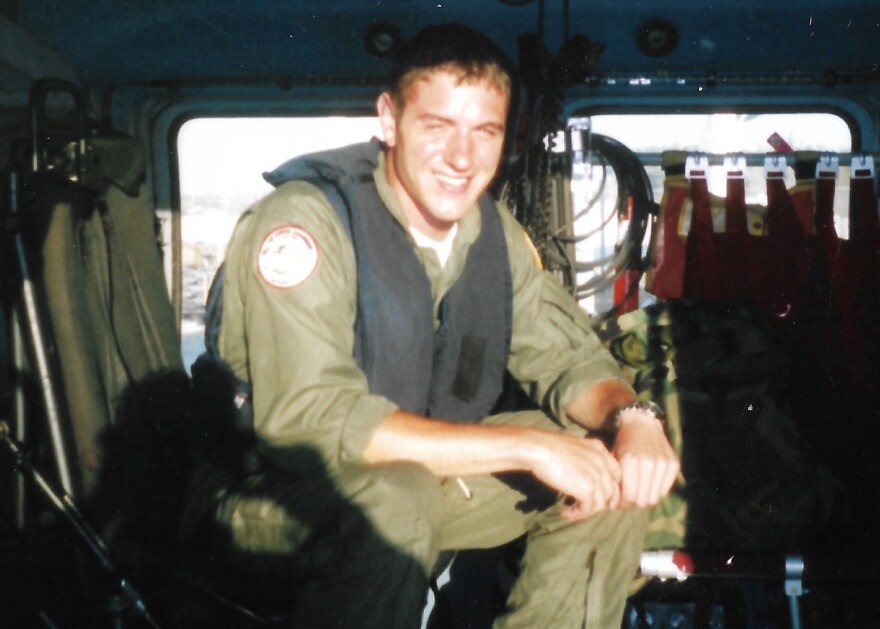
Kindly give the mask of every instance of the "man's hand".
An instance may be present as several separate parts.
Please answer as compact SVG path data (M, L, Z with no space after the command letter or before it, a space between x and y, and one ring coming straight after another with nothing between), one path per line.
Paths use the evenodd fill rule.
M647 507L657 504L670 490L679 472L679 462L666 437L661 423L649 413L641 410L628 410L621 418L612 450L613 455L619 462L621 470L621 506L632 505Z
M570 435L547 433L535 444L540 452L531 470L536 478L568 498L561 514L567 519L577 520L585 519L601 511L616 508L620 502L621 470L618 463L600 439L578 437Z
M619 464L602 440L524 426L475 424L429 419L397 410L383 419L376 428L364 452L364 460L370 464L406 460L419 463L438 476L451 477L521 471L530 473L552 490L568 499L562 515L572 519L584 519L600 511L615 508L620 504L621 473Z

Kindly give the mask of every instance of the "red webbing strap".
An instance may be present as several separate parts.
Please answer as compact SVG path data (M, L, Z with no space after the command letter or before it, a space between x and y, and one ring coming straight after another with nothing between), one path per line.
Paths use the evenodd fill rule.
M690 196L693 208L690 227L687 238L684 289L684 296L695 299L711 301L718 301L720 295L719 284L723 284L716 256L711 201L708 189L708 173L709 167L707 158L691 157L686 163L686 177L690 182Z
M877 376L877 354L880 350L880 232L873 160L854 156L851 171L850 228L850 239L840 242L840 250L834 276L834 286L838 297L843 337L853 376L857 383L874 383Z
M819 247L816 227L817 205L817 164L819 160L819 153L814 151L798 151L793 154L795 160L794 169L797 183L789 192L794 222L798 225L801 238L804 244L803 257L806 274L802 295L802 306L806 321L816 321L816 306L826 308L829 285L829 276L823 250ZM832 189L831 208L823 208L824 212L831 212L831 222L833 227L833 187Z
M652 268L648 280L647 290L659 298L669 300L681 298L684 293L684 272L686 257L686 235L681 233L681 226L685 206L690 204L689 186L683 175L684 154L670 152L663 155L664 169L666 173L658 223L658 229L653 239L651 256Z
M828 373L844 373L839 328L839 321L831 281L831 261L836 254L837 242L833 216L836 170L825 161L820 169L819 153L806 151L796 153L795 174L799 183L789 191L796 220L805 235L808 277L798 309L787 323L786 334L791 342L792 359L800 364L798 370L802 377L828 379Z
M795 172L798 184L789 192L795 218L800 226L802 234L807 237L815 235L815 214L816 210L815 201L816 179L815 181L816 164L819 158L818 152L813 151L798 151L793 154L795 161Z
M815 214L815 222L814 237L817 253L824 262L826 273L831 273L837 256L839 245L839 239L834 220L834 204L836 184L839 172L837 160L822 159L817 162L816 169Z
M811 277L808 292L807 322L813 327L812 335L828 337L824 341L820 339L806 339L814 344L821 341L823 350L827 352L833 348L832 329L838 326L838 320L833 288L832 279L840 245L834 221L834 202L838 172L837 159L814 159L812 164L803 164L802 172L806 174L809 169L813 171L814 206L813 233L808 238Z
M850 239L857 242L865 243L872 247L876 247L880 242L880 217L878 211L876 188L876 180L874 162L872 156L858 155L852 158L851 170L852 190Z
M759 234L756 230L750 234L748 250L748 263L750 275L751 298L753 306L761 312L770 312L776 289L775 283L771 272L775 263L772 257L769 237L770 209L765 207L764 221ZM769 183L768 184L768 196L770 196Z
M718 283L719 297L727 302L742 305L749 305L751 301L751 285L750 278L760 277L757 267L753 268L754 262L750 253L750 239L748 235L748 220L745 197L745 160L741 158L727 158L725 162L725 170L727 178L725 204L725 229L723 233L714 234L716 256L724 281Z
M787 317L798 308L802 300L809 276L809 260L805 235L783 178L785 165L784 160L778 160L783 168L775 166L775 157L770 157L765 165L768 202L767 209L767 225L763 256L764 276L767 282L767 295L771 299L765 305L769 313L782 318Z
M639 309L639 285L641 274L640 269L634 269L628 268L623 270L615 281L614 290L614 303L616 307L616 314L621 315Z
M799 342L812 365L824 364L824 368L832 372L841 373L846 370L842 356L840 334L841 319L838 313L840 298L833 284L834 271L838 256L840 244L834 221L834 201L839 170L837 158L822 157L812 165L815 182L815 206L813 235L808 238L811 257L811 279L809 287L805 324L800 326ZM806 164L803 171L807 171Z

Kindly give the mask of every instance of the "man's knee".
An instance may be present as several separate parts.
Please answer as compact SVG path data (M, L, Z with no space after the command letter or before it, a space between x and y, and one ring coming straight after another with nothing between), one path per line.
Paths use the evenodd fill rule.
M628 537L636 539L641 543L646 533L648 523L649 509L638 507L631 507L627 508L613 510L608 512L613 524L613 528Z
M635 507L603 511L580 523L581 534L588 537L598 543L627 543L641 546L646 533L648 520L648 509Z

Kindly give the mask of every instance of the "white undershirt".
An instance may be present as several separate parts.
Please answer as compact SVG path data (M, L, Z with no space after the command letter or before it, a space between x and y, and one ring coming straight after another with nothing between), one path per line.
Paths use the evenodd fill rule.
M451 253L453 243L458 230L458 224L454 223L452 227L442 240L436 240L431 238L410 226L410 232L414 240L419 247L432 249L437 255L439 259L441 267L445 267Z

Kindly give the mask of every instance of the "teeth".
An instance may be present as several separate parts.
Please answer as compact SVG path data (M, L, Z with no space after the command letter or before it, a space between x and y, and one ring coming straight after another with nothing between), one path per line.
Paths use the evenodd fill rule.
M461 187L465 185L467 181L467 178L459 177L454 177L443 175L438 174L437 177L441 182L447 185L455 187Z

